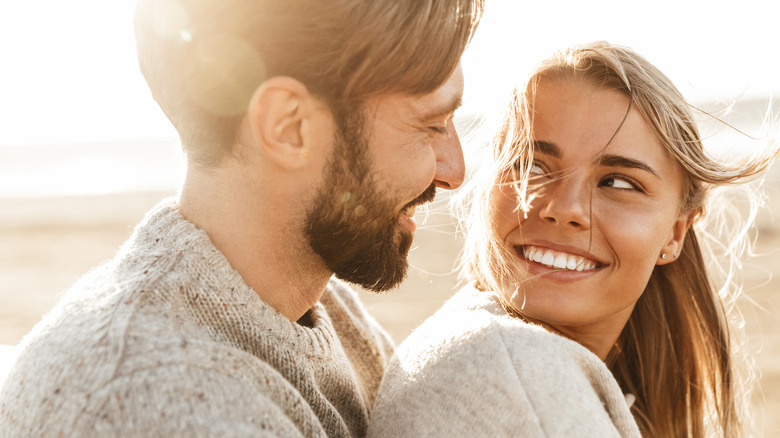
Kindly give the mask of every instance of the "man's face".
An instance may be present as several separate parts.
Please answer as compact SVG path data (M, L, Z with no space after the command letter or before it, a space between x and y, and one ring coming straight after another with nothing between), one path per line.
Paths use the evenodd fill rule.
M416 206L433 200L436 187L454 189L462 183L465 171L461 146L452 121L453 112L460 105L463 89L463 76L459 67L451 78L438 89L428 94L416 96L394 94L377 97L366 103L361 113L339 123L332 156L326 169L323 182L307 215L306 229L312 249L320 255L337 277L375 291L384 291L397 286L405 277L408 266L407 258L416 226L413 216Z

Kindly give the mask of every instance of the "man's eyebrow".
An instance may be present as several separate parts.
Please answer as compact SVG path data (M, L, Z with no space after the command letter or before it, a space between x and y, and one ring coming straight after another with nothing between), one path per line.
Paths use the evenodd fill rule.
M422 117L423 121L430 121L437 120L449 115L453 114L456 110L462 106L463 102L462 96L461 96L449 102L440 109L436 109L435 111L431 113L423 114Z
M605 154L600 157L599 162L600 165L608 167L622 167L640 169L648 172L660 179L659 174L650 166L640 161L622 156L610 154Z

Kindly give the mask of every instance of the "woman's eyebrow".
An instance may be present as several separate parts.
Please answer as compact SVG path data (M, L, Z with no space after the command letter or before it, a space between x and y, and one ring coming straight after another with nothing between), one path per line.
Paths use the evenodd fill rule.
M619 167L634 168L644 170L650 173L659 179L661 179L658 173L650 166L640 161L622 156L611 154L604 154L599 159L598 164L608 167Z
M612 154L604 154L598 157L598 164L607 167L619 167L634 168L644 170L661 179L659 174L650 166L644 162L623 156ZM537 140L533 142L534 150L547 155L557 158L561 158L561 151L559 147L553 143L545 141L539 141Z
M553 157L557 158L561 158L561 152L557 145L549 142L535 140L537 141L533 141L533 146L534 150Z

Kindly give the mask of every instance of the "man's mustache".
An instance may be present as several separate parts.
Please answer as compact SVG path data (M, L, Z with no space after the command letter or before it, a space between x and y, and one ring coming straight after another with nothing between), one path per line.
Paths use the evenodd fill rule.
M432 183L423 193L404 206L403 210L410 208L414 206L430 202L434 200L436 193L436 186Z

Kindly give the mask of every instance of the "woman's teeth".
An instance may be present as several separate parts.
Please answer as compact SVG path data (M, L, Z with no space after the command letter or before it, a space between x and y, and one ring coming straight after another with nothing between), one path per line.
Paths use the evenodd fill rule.
M546 249L529 246L526 246L522 249L524 257L528 259L546 266L558 269L563 269L575 271L585 271L595 269L598 263L583 257L577 256Z

